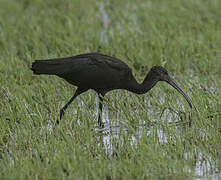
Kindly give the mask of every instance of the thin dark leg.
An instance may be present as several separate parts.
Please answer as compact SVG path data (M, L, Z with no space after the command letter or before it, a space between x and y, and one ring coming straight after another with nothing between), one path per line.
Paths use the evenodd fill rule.
M65 111L67 108L73 101L77 96L86 91L87 90L80 89L78 88L75 93L74 95L65 105L60 111L60 120L61 120L63 116ZM59 124L59 120L57 120L57 124Z
M99 93L99 110L98 119L98 123L99 127L104 128L104 125L101 118L102 114L103 106L103 98Z

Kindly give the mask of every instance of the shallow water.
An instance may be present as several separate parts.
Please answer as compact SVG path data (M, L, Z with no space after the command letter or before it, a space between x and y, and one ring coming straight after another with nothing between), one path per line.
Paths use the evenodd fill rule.
M195 166L195 179L200 180L202 180L210 178L216 180L220 179L221 177L221 173L217 170L219 169L215 168L215 163L212 159L212 157L210 162L203 160L202 153L199 151L197 160ZM113 145L112 146L113 139L120 139L122 135L120 135L122 131L127 131L128 129L119 125L113 126L109 126L108 124L109 120L107 118L106 121L104 128L103 135L98 137L98 142L100 142L100 144L99 145L103 147L107 153L111 154L114 152ZM142 133L144 133L145 132L147 136L151 133L152 128L149 129L151 130L146 130L146 132L144 126L140 125L138 129L137 128L137 133L136 135L132 135L129 140L131 145L135 145L136 147L137 142L137 138L141 137ZM167 144L168 143L167 136L162 129L160 129L156 132L159 143L163 144ZM95 129L99 131L100 131L99 127L95 124ZM191 169L189 169L189 172L191 172ZM214 173L214 169L217 169L215 171ZM188 159L188 157L185 158Z
M86 97L77 96L75 103L78 103L78 110L73 108L73 121L79 124L82 123L80 119L76 119L78 111L83 111L87 106L85 102L93 102L95 99L95 102L91 108L87 109L87 114L89 110L93 120L95 119L94 123L94 127L95 131L99 131L97 138L99 144L107 153L111 155L114 151L113 141L123 138L122 134L133 128L134 133L127 138L131 145L136 146L138 138L141 138L144 134L149 135L155 130L157 138L159 143L167 145L168 143L168 134L164 133L164 128L171 125L175 128L175 132L179 133L183 128L182 122L178 123L174 122L174 119L180 121L180 112L177 112L171 108L167 107L163 109L154 109L158 106L152 106L152 97L148 94L143 95L144 97L142 100L144 105L145 113L147 113L151 120L147 119L141 120L136 123L135 127L127 121L126 116L122 116L123 110L117 105L116 99L120 99L123 100L121 92L116 92L114 95L115 99L109 104L107 104L108 98L104 103L102 115L102 120L104 124L104 129L101 131L97 124L98 111L99 107L99 99L97 96L94 100L94 96L87 95ZM209 162L204 160L201 152L196 147L195 151L197 151L198 155L194 170L195 172L195 179L199 180L210 179L221 179L221 174L216 167L214 160L211 157ZM185 101L177 92L176 94L178 97L176 101L176 105L186 113L188 106L184 106ZM124 98L130 102L125 105L128 106L133 103L132 102L137 100L135 95L129 93L123 92ZM137 107L126 107L126 108L133 108L129 113L130 116L138 117L136 115L143 112ZM159 100L160 104L164 104L166 96L160 96ZM189 160L188 152L184 153L184 158ZM53 125L49 123L47 128L51 131ZM186 167L190 173L194 169L190 169L190 167ZM156 86L157 95L160 89ZM203 131L200 136L204 136ZM156 131L156 126L159 127ZM64 105L65 101L61 104Z
M123 123L119 121L119 115L122 111L114 112L117 114L116 119L111 119L108 115L108 109L104 106L104 110L102 114L102 118L104 123L103 135L98 137L98 141L100 146L104 148L106 152L112 154L114 150L112 143L114 138L120 139L122 131L124 132L128 130L128 126ZM215 162L211 158L210 162L203 160L202 153L197 149L195 150L198 151L198 159L195 164L195 179L200 180L209 179L207 178L216 179L220 179L221 174L215 166ZM180 116L179 112L173 112L167 107L160 116L159 121L164 124L163 126L174 124L173 125L179 133L182 127L182 123L176 125L173 120L174 118L179 120ZM131 145L135 145L136 147L137 142L137 138L140 138L145 132L148 137L155 125L160 125L158 124L149 124L149 128L145 128L147 123L144 121L139 121L139 125L136 128L136 133L128 139ZM163 127L158 129L156 133L159 143L167 145L168 141L167 136L164 132ZM150 100L146 100L149 98L145 98L145 103L147 107L146 108L149 114L156 113L152 108L147 108L150 107ZM185 113L185 108L183 104L182 106L183 101L182 99L177 101L178 106L181 106ZM98 127L96 121L94 126L95 130L100 131L99 127ZM166 97L162 97L159 101L164 102L165 98ZM96 102L97 106L98 109L98 102ZM188 156L185 158L188 159ZM191 172L191 169L188 170ZM96 114L98 113L96 110ZM114 121L115 123L111 122Z

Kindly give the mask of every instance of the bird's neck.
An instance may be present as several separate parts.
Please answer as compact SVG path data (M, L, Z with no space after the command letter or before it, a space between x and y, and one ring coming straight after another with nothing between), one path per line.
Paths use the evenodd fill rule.
M135 79L132 80L128 88L126 89L134 93L139 94L143 94L149 91L150 90L155 86L158 81L156 78L155 79L151 72L149 72L144 80L141 84L136 81Z

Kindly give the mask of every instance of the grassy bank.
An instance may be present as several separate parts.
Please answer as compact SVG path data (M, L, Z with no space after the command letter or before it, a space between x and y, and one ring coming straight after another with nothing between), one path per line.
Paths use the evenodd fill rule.
M51 1L35 0L31 1L1 0L0 5L0 155L0 179L120 179L195 179L199 178L219 179L221 167L221 30L221 2L217 0L204 1L202 0L138 1L115 0L111 1L81 0ZM190 97L196 109L191 110L183 97L165 83L158 83L156 87L145 95L137 95L121 90L110 92L105 99L105 110L103 117L106 127L104 132L100 132L97 128L97 97L94 91L89 91L77 98L67 111L62 122L59 126L55 126L55 122L58 116L59 110L69 98L73 95L75 88L57 77L51 76L34 76L29 68L34 60L68 56L88 52L99 52L117 57L123 60L133 69L133 74L140 83L153 65L164 66ZM193 121L190 127L189 120Z

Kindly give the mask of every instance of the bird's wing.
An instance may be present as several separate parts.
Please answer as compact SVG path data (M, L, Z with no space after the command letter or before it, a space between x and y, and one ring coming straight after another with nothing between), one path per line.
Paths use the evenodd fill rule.
M33 63L32 67L33 71L37 74L53 74L65 79L69 82L75 85L79 86L98 87L103 88L107 84L110 86L119 86L125 78L127 74L131 69L122 61L116 58L98 53L91 53L87 54L83 54L71 57L53 59L43 60L37 60Z
M86 58L86 59L90 60L90 61L89 65L93 65L102 66L100 67L105 66L109 66L110 68L114 68L119 70L124 69L130 69L128 65L119 59L116 58L111 56L106 55L99 53L88 53L84 54L81 54L73 57L76 59L82 59Z
M73 62L69 64L69 66L63 74L59 75L61 77L65 79L75 85L82 86L98 87L100 88L110 86L110 87L119 86L123 80L124 80L126 75L131 69L122 61L112 57L96 53L90 54L92 53L88 54L85 54L72 57L73 58Z
M50 67L52 67L57 70L57 75L62 74L67 74L75 72L84 72L90 69L99 70L108 70L112 69L120 71L122 70L126 70L130 69L129 66L122 61L116 58L98 53L89 53L87 54L82 54L75 56L71 57L52 59L47 60L43 61L46 62L52 66Z

